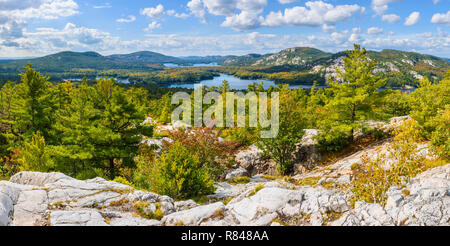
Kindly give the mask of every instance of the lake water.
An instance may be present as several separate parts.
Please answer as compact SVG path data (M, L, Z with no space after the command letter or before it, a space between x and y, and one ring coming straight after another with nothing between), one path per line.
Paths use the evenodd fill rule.
M173 67L215 67L219 66L218 63L206 63L194 64L190 66L186 66L172 63L164 63L166 64L162 64L166 67L170 67L168 68Z
M129 79L126 79L114 78L115 81L121 83L129 84L130 83ZM80 82L83 80L80 78L70 78L68 79L62 79L65 81L75 81ZM97 80L101 78L103 76L97 76L96 79Z
M227 80L230 86L230 89L240 90L244 90L248 89L248 85L252 84L255 82L259 83L264 81L264 88L267 89L271 86L276 86L277 84L273 81L261 79L252 80L242 79L236 77L223 74L220 74L220 76L215 77L211 80L204 80L199 83L174 83L164 86L171 88L182 88L193 89L197 86L201 85L206 86L221 86L223 81ZM293 89L301 87L307 89L312 88L312 85L296 85L288 87ZM316 86L319 88L324 88L327 86Z

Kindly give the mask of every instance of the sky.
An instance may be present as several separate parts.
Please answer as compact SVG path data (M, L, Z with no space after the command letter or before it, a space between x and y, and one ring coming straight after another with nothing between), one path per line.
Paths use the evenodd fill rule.
M41 56L69 50L74 51L95 51L103 55L122 54L140 51L152 51L174 56L241 55L252 53L264 54L277 52L283 49L293 47L312 47L331 52L341 51L352 48L355 42L370 50L394 49L417 52L450 58L450 0L362 0L358 1L328 0L188 0L6 0L0 0L0 57L7 58L30 57Z

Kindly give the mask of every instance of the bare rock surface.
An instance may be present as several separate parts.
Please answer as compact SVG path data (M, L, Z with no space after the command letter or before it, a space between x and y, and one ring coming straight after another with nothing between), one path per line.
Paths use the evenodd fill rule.
M40 226L44 225L59 226L160 226L164 225L229 226L311 225L315 226L328 225L338 226L420 225L450 225L450 164L434 168L420 174L411 180L406 186L407 192L396 187L390 187L386 205L357 202L353 208L349 202L351 194L347 187L352 179L351 166L355 163L359 163L364 154L377 155L390 143L382 143L342 159L327 167L318 168L310 173L290 178L275 177L260 175L253 176L247 184L216 183L216 192L208 197L208 202L201 204L191 201L175 201L170 197L133 189L132 187L98 178L83 181L77 180L60 173L21 172L14 176L9 181L0 181L0 226ZM147 214L143 214L135 208L137 204L144 208ZM302 183L301 179L312 179L318 182ZM331 181L342 186L330 186Z

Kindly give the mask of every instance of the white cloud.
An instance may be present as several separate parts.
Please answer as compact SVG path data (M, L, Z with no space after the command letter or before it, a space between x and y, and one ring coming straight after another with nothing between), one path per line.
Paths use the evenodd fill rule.
M336 30L336 26L334 25L327 24L323 24L322 27L322 31L327 32L331 32Z
M382 20L388 22L392 24L395 23L399 22L401 20L400 16L393 14L389 14L385 15L382 15Z
M440 14L438 13L433 15L431 21L431 23L439 24L450 25L450 11L449 11L445 14Z
M240 14L234 15L225 18L227 19L222 23L222 26L226 27L230 27L236 30L246 30L256 28L260 26L260 19L259 19L257 14L251 13L246 11L242 11Z
M334 24L348 19L359 12L363 12L365 9L357 5L340 5L336 6L320 1L314 2L307 2L305 7L298 7L300 6L285 9L284 13L280 12L272 12L268 14L262 24L264 26L273 26L294 25L317 26L325 24Z
M154 29L160 28L161 26L161 24L155 21L151 22L153 23L148 24L147 28L143 29L147 32L151 32Z
M223 26L230 27L236 30L241 30L255 28L259 26L259 19L258 15L261 14L267 4L267 0L191 0L187 6L195 16L199 17L203 22L207 22L206 17L206 13L218 16L225 16L226 18L222 25Z
M7 16L12 19L19 19L21 20L34 18L49 19L57 19L61 17L67 17L72 16L79 13L77 3L72 0L38 0L39 5L33 4L29 6L33 7L22 7L18 4L17 8L13 8L15 5L6 5L10 7L5 9L0 9L0 16ZM12 0L4 0L4 3L10 2Z
M385 13L388 9L388 4L397 2L401 2L403 0L372 0L372 5L371 3L372 8L375 12L377 15L381 15Z
M190 10L194 15L202 20L202 22L206 23L206 13L202 0L191 0L187 5Z
M435 4L439 3L440 0L433 0L434 5Z
M173 10L168 10L166 13L167 15L176 17L177 18L181 18L183 19L189 17L189 14L183 13L177 13L175 10L171 9Z
M418 23L420 19L420 13L418 12L412 12L406 19L405 23L404 24L404 25L409 26L414 25Z
M386 33L386 36L374 36L366 35L358 28L317 35L291 34L285 35L263 34L257 32L232 34L212 36L208 35L191 36L172 34L163 35L147 33L144 40L124 40L101 30L77 26L70 23L63 29L45 28L39 28L35 31L31 32L24 31L22 36L10 42L2 41L0 47L0 57L23 56L39 56L66 50L81 51L93 50L106 55L117 53L128 53L140 50L147 50L175 56L202 55L242 55L250 53L264 54L277 52L283 49L297 46L312 47L331 52L341 51L352 48L355 42L370 50L395 49L434 54L440 56L450 56L450 37L445 31L432 32L402 36ZM158 27L157 23L152 27Z
M151 18L157 18L164 14L164 6L160 4L155 7L149 8L140 9L142 10L140 11L141 15L143 15L147 16Z
M22 38L28 20L33 19L44 19L51 20L74 15L79 13L77 3L72 0L24 0L20 1L14 0L0 0L0 44L6 46L18 46L19 44L15 39Z
M372 35L378 35L383 33L383 29L378 27L370 27L369 29L368 27L367 34Z
M128 18L121 18L116 20L116 22L123 23L130 23L135 21L136 19L136 17L132 15L128 16Z

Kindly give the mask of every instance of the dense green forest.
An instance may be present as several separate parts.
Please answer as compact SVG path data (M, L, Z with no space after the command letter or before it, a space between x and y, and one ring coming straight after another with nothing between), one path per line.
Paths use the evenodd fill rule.
M177 198L195 197L211 193L214 189L213 184L233 162L234 153L240 148L255 144L277 163L280 175L290 175L293 164L291 153L304 134L303 129L319 129L321 134L317 138L320 149L325 154L332 155L361 144L353 135L356 130L368 131L368 142L390 137L379 132L365 128L364 121L373 120L383 121L392 117L410 115L414 121L401 136L412 136L431 143L433 152L445 160L449 160L450 148L450 71L442 79L430 81L426 76L421 81L417 90L410 93L392 90L378 90L388 83L385 77L373 73L377 62L367 57L367 51L356 45L344 60L345 70L337 72L343 81L327 81L331 88L306 90L302 89L288 89L286 84L264 90L261 84L250 85L248 91L280 92L280 134L274 139L260 139L259 132L263 128L229 128L215 129L199 128L190 133L181 131L158 133L154 132L155 125L141 123L149 116L161 123L169 123L171 113L177 105L171 105L171 96L176 90L160 88L149 85L139 86L118 84L111 78L103 77L93 81L86 78L79 82L51 83L49 78L38 72L30 65L26 66L18 82L4 82L0 92L0 154L3 158L0 163L0 176L5 178L24 170L48 172L54 171L61 172L80 179L99 177L116 180ZM143 139L166 137L174 141L165 144L162 154L158 154L152 147L141 143ZM187 68L164 71L158 75L161 82L171 81L172 77L185 76L191 79L197 79L196 75L188 75L178 72L185 71L189 74ZM204 88L204 91L216 91L223 94L230 90L225 82L221 87ZM192 73L203 73L194 69ZM121 77L119 71L114 76ZM220 68L209 73L219 72ZM414 166L415 170L423 166ZM317 78L310 78L317 83Z

